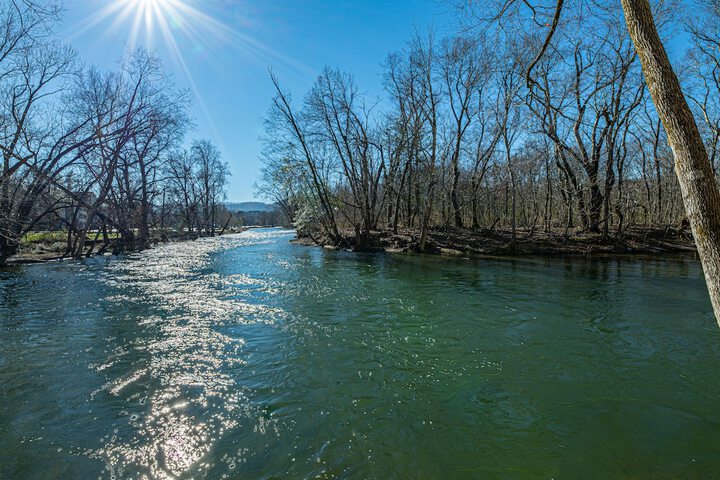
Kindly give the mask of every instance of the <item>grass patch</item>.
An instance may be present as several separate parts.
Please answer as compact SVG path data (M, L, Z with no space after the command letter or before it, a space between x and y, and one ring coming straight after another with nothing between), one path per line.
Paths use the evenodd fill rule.
M23 238L21 243L24 245L30 245L40 243L48 243L67 242L67 231L42 231L40 232L28 232ZM118 232L108 233L108 239L115 239L119 237ZM95 238L96 232L91 232L86 237L87 240L92 240ZM102 241L102 235L101 233L97 240Z

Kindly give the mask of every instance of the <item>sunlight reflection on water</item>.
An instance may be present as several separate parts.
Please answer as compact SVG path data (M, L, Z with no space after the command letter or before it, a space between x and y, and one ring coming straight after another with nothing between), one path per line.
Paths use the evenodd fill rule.
M108 296L107 301L126 303L129 298L140 299L163 310L163 315L146 318L143 323L156 323L158 333L132 345L132 356L148 354L147 365L124 377L111 380L101 388L116 397L125 398L129 422L135 432L132 438L111 435L93 457L103 459L111 476L121 478L133 471L148 471L151 478L172 478L180 476L194 466L201 472L203 465L194 465L207 454L225 433L237 427L239 422L256 423L255 430L265 433L269 423L249 400L246 393L227 372L244 365L242 350L246 340L221 334L216 327L230 323L234 325L259 321L271 323L282 315L282 310L242 301L238 296L247 287L268 287L264 280L243 274L225 276L205 271L211 268L212 256L224 250L266 243L277 236L277 232L251 231L240 235L172 244L110 264L101 274L99 280L109 286L122 288L128 294ZM226 455L222 460L231 467L244 459L242 447L235 457ZM98 372L107 369L107 364L95 367Z

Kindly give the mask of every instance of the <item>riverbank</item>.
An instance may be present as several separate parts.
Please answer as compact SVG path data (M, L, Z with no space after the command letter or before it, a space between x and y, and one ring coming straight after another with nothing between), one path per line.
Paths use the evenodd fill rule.
M557 230L547 232L539 231L517 230L514 240L511 230L463 229L453 227L429 231L425 248L421 253L456 255L478 255L511 256L534 255L542 256L553 255L625 255L691 253L696 251L690 230L682 230L671 227L632 227L627 229L621 238L592 233ZM399 230L397 234L390 231L377 231L360 243L352 232L344 232L345 240L341 245L337 245L322 234L301 236L293 242L297 244L321 246L328 248L359 251L420 252L419 231L409 230Z
M9 266L50 262L72 258L67 252L67 243L64 238L64 232L43 232L29 235L22 244L18 253L8 258L2 266ZM155 245L163 243L195 240L204 236L185 232L165 231L160 234L153 235L152 244ZM86 250L92 248L92 252L86 256L112 255L115 247L115 237L111 235L107 244L100 238L96 241L86 240ZM241 233L252 227L229 227L224 234Z

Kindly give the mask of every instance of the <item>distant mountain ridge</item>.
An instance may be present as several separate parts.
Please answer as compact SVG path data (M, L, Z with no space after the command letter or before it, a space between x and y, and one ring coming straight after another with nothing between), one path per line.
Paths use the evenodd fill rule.
M276 208L274 205L262 202L225 202L225 206L229 211L234 212L240 211L247 212L267 212L275 210Z

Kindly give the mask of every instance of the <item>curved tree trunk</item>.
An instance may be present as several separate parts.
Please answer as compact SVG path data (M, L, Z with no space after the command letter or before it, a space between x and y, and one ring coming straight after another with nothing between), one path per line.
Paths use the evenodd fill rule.
M720 325L720 193L716 184L712 168L699 131L655 26L649 0L621 0L628 29L641 62L647 85L659 116L665 128L670 146L674 154L677 174L687 215L690 222L704 272L716 319Z

